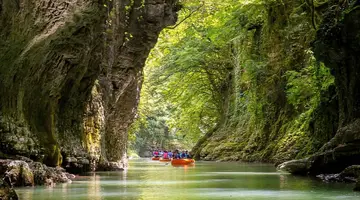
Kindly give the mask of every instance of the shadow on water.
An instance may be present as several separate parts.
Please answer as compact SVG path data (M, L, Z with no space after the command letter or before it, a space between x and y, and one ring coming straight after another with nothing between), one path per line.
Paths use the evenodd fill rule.
M105 172L89 173L88 175L79 177L71 184L59 184L53 188L40 187L28 188L18 188L17 191L21 200L113 200L117 199L134 200L160 199L179 200L192 199L196 200L215 199L221 199L268 200L272 199L281 200L304 200L310 199L314 200L335 199L358 200L360 196L359 193L352 192L353 185L349 184L335 183L324 183L320 181L304 177L298 177L283 173L278 173L272 165L264 164L233 163L199 162L192 166L173 166L169 163L164 163L156 161L151 161L147 159L131 160L129 169L119 172Z

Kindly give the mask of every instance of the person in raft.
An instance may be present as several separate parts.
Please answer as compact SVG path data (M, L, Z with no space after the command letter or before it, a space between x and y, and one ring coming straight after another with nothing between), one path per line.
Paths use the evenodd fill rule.
M191 159L191 157L190 153L186 150L185 152L186 158Z
M181 156L178 150L175 150L174 155L173 153L173 158L176 159L181 159Z
M180 155L181 160L182 159L185 159L186 157L185 151L182 151Z
M173 154L170 150L168 153L168 157L169 159L173 158Z
M180 153L180 158L183 159L191 159L191 156L187 150L186 151L182 151L181 155Z
M159 153L158 150L155 150L153 153L154 158L155 157L159 157Z
M165 149L164 151L163 156L164 159L168 159L169 157L168 158L168 153Z

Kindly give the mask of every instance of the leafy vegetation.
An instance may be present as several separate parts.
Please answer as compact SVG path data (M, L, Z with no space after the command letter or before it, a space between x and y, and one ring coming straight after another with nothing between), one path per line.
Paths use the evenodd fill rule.
M311 10L309 6L299 1L261 0L226 0L220 1L212 0L210 1L183 1L184 9L181 14L180 24L163 31L156 47L152 52L147 62L138 118L132 129L135 143L143 144L142 140L151 135L160 147L163 140L175 141L187 147L192 146L198 141L194 150L195 155L204 159L235 160L271 160L279 161L307 155L319 148L320 143L313 138L309 125L313 119L314 113L321 101L321 94L327 92L329 86L335 82L325 65L316 61L311 50L310 43L314 38L315 32L312 26ZM171 134L165 134L166 130ZM162 126L157 130L153 129Z

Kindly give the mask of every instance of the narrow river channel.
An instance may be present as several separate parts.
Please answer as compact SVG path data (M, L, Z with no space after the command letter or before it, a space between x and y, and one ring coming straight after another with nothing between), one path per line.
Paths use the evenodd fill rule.
M168 164L158 162L147 159L140 159L138 160L131 160L129 169L122 172L101 172L79 177L71 184L59 184L53 188L40 187L28 188L19 188L16 190L21 200L124 200L159 200L163 199L172 200L182 200L195 199L193 200L220 199L269 200L318 200L329 199L360 200L360 193L352 192L353 184L327 183L302 177L297 177L287 174L277 172L272 165L265 164L231 163L203 162L196 162L196 166L180 167L174 167Z

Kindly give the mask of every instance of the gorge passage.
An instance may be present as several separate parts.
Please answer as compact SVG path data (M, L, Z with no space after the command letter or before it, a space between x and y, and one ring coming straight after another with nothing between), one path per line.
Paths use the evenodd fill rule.
M139 114L135 123L141 124L132 131L138 133L147 126L141 126L142 122L156 119L161 115L170 125L163 126L166 134L176 131L196 144L191 151L197 159L228 161L265 161L279 164L294 159L300 160L284 163L281 167L293 173L314 175L339 173L349 166L360 164L360 88L359 72L360 58L360 9L356 0L256 0L248 1L234 0L216 1L138 0L0 0L0 159L22 160L26 163L39 162L51 167L61 166L71 173L77 173L96 170L117 170L125 168L129 126L133 123L140 99L140 91L151 91L145 99L155 96L169 105L163 108L153 106L151 117ZM149 58L151 70L145 80L143 66L164 27L169 27L160 38L157 46ZM140 152L140 146L135 141L133 147ZM177 20L178 11L181 19Z

